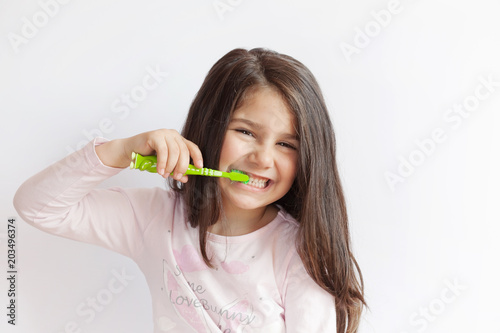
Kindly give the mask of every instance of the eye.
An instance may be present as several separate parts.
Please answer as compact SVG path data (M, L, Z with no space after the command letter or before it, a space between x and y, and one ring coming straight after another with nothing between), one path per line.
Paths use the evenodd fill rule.
M253 136L253 135L250 131L243 129L237 129L234 131L236 131L245 135Z
M282 147L294 150L297 150L297 148L293 145L286 142L280 142L276 144Z

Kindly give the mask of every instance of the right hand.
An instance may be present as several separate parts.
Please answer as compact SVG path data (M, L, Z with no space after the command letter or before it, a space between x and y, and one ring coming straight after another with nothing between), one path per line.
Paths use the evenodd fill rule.
M181 136L176 130L168 129L161 129L139 134L129 138L111 141L96 147L96 152L103 163L111 166L124 167L130 164L132 151L145 156L156 153L157 157L157 172L165 178L172 174L173 178L184 183L189 179L184 173L186 172L191 158L196 168L203 168L203 160L201 152L197 145ZM111 156L115 156L114 160ZM121 151L121 156L119 157Z

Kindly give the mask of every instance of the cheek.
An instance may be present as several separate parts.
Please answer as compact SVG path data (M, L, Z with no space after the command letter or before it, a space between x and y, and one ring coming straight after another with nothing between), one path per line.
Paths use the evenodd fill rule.
M282 173L285 179L289 182L290 182L290 187L296 177L298 166L297 167L298 160L297 156L288 156L287 158L283 158L282 161Z
M226 135L226 136L223 142L220 158L220 163L219 167L227 167L236 157L237 159L238 154L241 153L241 149L240 145L238 145L236 140L229 135Z

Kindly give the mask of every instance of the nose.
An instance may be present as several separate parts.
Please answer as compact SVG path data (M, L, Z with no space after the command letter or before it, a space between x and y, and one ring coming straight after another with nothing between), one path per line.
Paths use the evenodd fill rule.
M249 161L259 168L266 169L272 167L274 162L273 149L275 147L268 144L261 144L255 146L252 151L249 157Z

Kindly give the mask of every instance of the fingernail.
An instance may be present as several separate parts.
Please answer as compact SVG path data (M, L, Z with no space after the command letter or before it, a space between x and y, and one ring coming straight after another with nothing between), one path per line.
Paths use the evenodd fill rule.
M203 161L202 160L198 160L196 163L196 166L201 169L202 167L203 169Z
M164 169L159 169L158 171L160 175L163 175L165 171Z
M183 176L182 173L178 173L175 177L175 179L180 180L182 177Z

